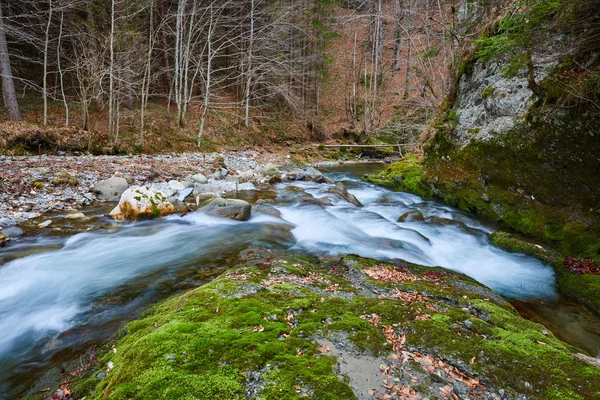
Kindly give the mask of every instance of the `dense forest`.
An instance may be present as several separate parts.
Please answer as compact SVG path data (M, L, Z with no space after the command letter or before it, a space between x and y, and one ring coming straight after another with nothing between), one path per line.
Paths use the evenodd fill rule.
M155 0L125 1L113 0L75 1L52 0L3 3L0 30L1 61L6 117L12 120L22 119L42 126L71 127L93 132L106 148L117 149L122 135L142 146L149 130L185 131L186 136L201 143L208 130L237 130L290 117L320 132L318 123L334 113L337 120L353 123L361 130L370 132L381 128L394 119L389 107L411 99L430 108L441 101L450 86L448 74L453 62L453 50L461 44L456 24L459 11L450 1L417 0L369 1L297 0L291 1L258 0L250 1ZM332 113L330 102L339 107Z

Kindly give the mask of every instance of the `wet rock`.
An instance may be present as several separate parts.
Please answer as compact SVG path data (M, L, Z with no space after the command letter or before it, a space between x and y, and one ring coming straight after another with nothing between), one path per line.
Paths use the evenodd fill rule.
M343 183L337 183L334 188L330 189L329 192L342 199L358 207L361 207L362 205L358 199L353 195L349 193Z
M242 200L234 199L215 198L198 210L209 215L228 218L240 221L246 221L250 218L251 212L251 205L247 202Z
M126 179L120 177L116 177L114 176L106 180L101 181L97 183L92 187L91 191L96 194L99 199L106 200L116 200L128 189L129 185Z
M81 219L86 218L86 215L83 213L80 212L76 213L70 214L65 217L67 219Z
M118 205L108 214L115 220L120 221L127 219L135 220L143 218L151 218L168 215L175 212L174 206L166 200L166 196L162 192L150 187L133 186L125 191L122 195Z
M41 229L44 228L45 228L52 224L52 222L51 220L47 220L37 225L37 227Z
M206 178L203 174L199 173L191 176L192 181L193 181L200 184L204 184L208 183L208 178Z
M253 212L257 212L269 215L279 218L281 218L281 212L274 207L274 206L266 204L256 204L252 206L252 210Z
M413 210L403 214L403 215L399 217L397 221L400 222L409 222L420 221L424 221L424 217L422 213L418 210Z
M15 226L13 227L3 228L1 232L4 236L9 237L18 237L22 236L25 232L20 228Z
M304 174L309 180L317 182L321 180L323 178L323 174L319 171L313 167L308 166L303 170Z

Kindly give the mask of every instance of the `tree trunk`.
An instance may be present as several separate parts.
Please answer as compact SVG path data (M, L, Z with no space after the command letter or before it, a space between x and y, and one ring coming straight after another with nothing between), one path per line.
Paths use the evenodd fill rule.
M0 72L2 76L2 86L4 97L10 120L20 120L21 118L11 69L7 43L6 39L3 19L1 5L0 8Z

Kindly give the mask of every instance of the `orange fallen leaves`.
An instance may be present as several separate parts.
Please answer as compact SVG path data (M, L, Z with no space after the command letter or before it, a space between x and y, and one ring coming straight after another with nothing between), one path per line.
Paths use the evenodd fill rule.
M408 269L398 266L394 269L387 268L380 265L376 265L376 266L369 268L363 270L364 273L373 279L380 281L391 282L404 282L408 281L411 282L417 280L416 276L411 273Z
M418 362L424 370L430 374L438 376L440 380L445 380L443 373L456 381L462 382L473 396L478 396L475 390L487 391L487 388L481 384L479 378L471 377L464 373L454 366L447 363L440 359L433 356L414 351L409 351L405 345L408 336L403 332L400 336L393 326L384 326L382 330L387 341L392 347L396 354L393 355L392 359L399 360L404 363L410 360ZM451 385L447 385L440 391L440 395L444 393L443 398L451 398L445 395L454 395ZM402 397L410 399L411 393L403 394L407 397ZM471 365L475 360L474 356L470 361ZM411 381L417 380L411 377ZM448 387L451 389L447 392Z

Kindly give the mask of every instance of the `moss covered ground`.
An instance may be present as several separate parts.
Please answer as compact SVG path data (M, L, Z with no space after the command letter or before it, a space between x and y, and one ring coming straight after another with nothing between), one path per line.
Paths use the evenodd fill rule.
M252 249L240 258L239 265L207 285L174 297L152 308L141 318L126 325L116 343L107 346L93 368L70 384L75 398L98 399L292 399L296 398L343 399L371 396L396 396L391 398L452 398L451 392L464 397L494 399L507 398L600 398L600 369L575 357L576 350L544 331L543 326L522 319L511 306L494 293L469 278L440 269L382 263L353 256L322 261L273 251ZM344 352L337 347L354 350L353 357L379 357L381 381L369 382L367 394L357 375L344 372ZM328 345L322 346L324 338L336 345L336 357ZM340 336L347 338L347 343L337 343Z

